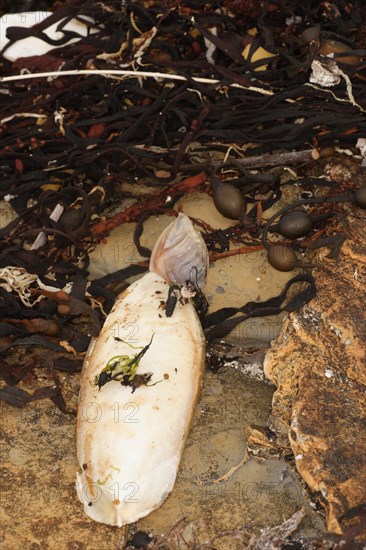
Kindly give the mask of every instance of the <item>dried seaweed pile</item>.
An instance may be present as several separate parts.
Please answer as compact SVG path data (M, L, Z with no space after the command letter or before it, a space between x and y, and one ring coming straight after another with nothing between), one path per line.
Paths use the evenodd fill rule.
M11 204L20 217L0 231L2 246L0 257L2 331L3 341L0 351L3 356L17 344L45 346L56 352L85 352L91 333L99 331L102 303L107 312L115 296L108 288L109 278L88 284L88 251L114 224L140 220L136 236L137 247L145 216L171 207L179 196L195 188L203 189L210 174L232 163L252 202L269 190L276 190L260 208L253 208L246 222L225 236L206 229L205 239L213 252L228 249L231 239L255 247L262 230L260 212L279 198L279 179L269 174L250 176L234 163L245 157L312 147L314 152L330 146L354 147L358 138L366 134L365 54L366 10L362 2L305 3L280 1L273 3L235 1L210 2L83 2L76 0L56 5L52 16L31 29L9 29L10 44L30 35L48 40L43 31L52 23L58 22L60 31L72 17L80 17L90 28L90 34L71 45L63 45L71 38L80 38L68 30L50 53L19 59L12 63L0 56L0 65L4 78L22 72L24 79L0 82L0 196ZM109 206L122 203L126 195L120 191L120 181L137 181L141 176L152 191L108 224L99 217ZM343 41L344 49L336 54L339 82L329 87L309 82L313 60L319 60L321 69L334 69L323 50L332 41ZM31 399L13 387L28 369L22 366L16 375L5 365L3 378L9 386L1 397L18 406ZM82 70L96 71L89 75L26 78L28 73ZM147 269L141 265L116 275L121 278ZM137 71L134 77L111 74L119 70ZM87 326L72 321L82 315L90 317ZM80 368L72 365L57 365L65 371ZM63 210L59 218L51 215L60 205ZM108 75L97 74L98 70L110 71ZM141 76L141 71L152 73L150 77ZM231 150L230 162L224 155Z
M322 147L336 143L348 147L365 134L366 124L363 114L366 107L365 91L366 68L358 55L366 55L355 43L365 25L361 5L340 2L328 10L321 5L309 11L298 1L287 7L284 1L263 9L255 21L244 14L231 12L218 2L201 6L200 2L168 3L163 7L158 5L147 8L134 3L124 5L123 12L117 2L85 3L74 2L56 10L48 23L42 22L34 29L10 32L14 41L25 34L40 36L48 24L66 17L60 27L74 16L85 14L94 19L97 32L75 44L53 51L46 55L19 59L12 65L4 63L3 73L82 69L126 69L168 73L184 76L185 82L162 79L84 77L26 80L2 84L1 95L2 145L2 193L16 188L18 195L32 191L24 179L40 180L38 172L52 169L52 177L61 179L64 187L65 168L75 170L80 177L102 178L106 165L111 176L119 176L122 165L159 181L152 168L158 161L166 163L173 179L182 164L197 164L197 153L191 155L187 148L192 141L199 142L203 148L225 150L226 143L241 147L251 143L250 154L300 147L307 143ZM335 53L335 57L348 62L341 64L345 77L332 89L309 83L311 61L318 57L322 38L339 39L340 35L352 54ZM271 57L249 62L259 46L265 47ZM41 117L31 119L18 115L32 110ZM219 80L214 84L198 82L192 78ZM304 29L313 28L314 36L304 37ZM249 32L254 26L258 35L253 40ZM16 159L23 173L14 173ZM251 44L245 60L243 53L246 44ZM348 64L349 59L358 61L357 66ZM315 25L321 25L321 38ZM63 42L72 37L67 32ZM211 45L215 50L208 54Z

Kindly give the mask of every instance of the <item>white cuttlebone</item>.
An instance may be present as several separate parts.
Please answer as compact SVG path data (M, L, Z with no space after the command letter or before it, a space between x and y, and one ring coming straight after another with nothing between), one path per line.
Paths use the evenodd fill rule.
M88 30L88 26L83 23L78 19L73 18L62 28L66 31L71 31L79 34L80 38L74 37L61 46L55 46L35 37L28 37L17 41L6 49L3 55L5 59L13 62L19 58L39 55L43 55L56 48L77 42L83 37L87 36L88 32L92 34L98 32L96 28ZM0 53L9 41L5 33L9 27L20 27L29 28L38 24L52 14L52 12L42 11L36 11L32 12L28 12L4 14L0 19ZM66 18L63 19L51 25L43 31L48 37L54 40L61 40L64 36L62 30L58 31L56 29ZM92 19L86 16L80 16L88 23L95 23Z
M166 317L160 303L167 298L169 284L158 274L150 271L119 296L94 345L89 350L83 366L77 424L77 452L79 467L77 478L77 492L87 514L96 521L118 526L132 523L147 515L162 504L173 487L187 434L200 390L205 360L205 340L200 322L192 303L177 303L172 317ZM153 334L152 344L140 361L137 374L153 373L149 386L141 386L132 393L131 387L123 386L118 381L109 381L99 389L95 384L95 379L111 358L117 355L133 355L150 342Z

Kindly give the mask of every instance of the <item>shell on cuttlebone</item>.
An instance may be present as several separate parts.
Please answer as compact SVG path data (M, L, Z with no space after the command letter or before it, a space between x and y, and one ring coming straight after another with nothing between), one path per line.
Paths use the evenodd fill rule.
M175 221L168 226L162 233L155 244L151 257L149 270L158 274L166 281L170 283L182 286L189 281L200 289L204 286L208 267L208 252L204 241L200 233L195 230L191 221L186 215L180 213Z

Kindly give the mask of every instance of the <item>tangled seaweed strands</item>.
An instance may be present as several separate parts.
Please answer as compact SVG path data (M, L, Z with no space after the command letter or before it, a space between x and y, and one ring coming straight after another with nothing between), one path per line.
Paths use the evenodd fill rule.
M32 394L16 385L23 377L28 368L33 368L36 362L32 358L28 363L24 365L23 371L18 378L15 378L13 373L10 369L8 364L0 360L0 371L2 378L9 384L5 387L0 389L0 401L3 401L15 407L21 407L32 401L48 398L51 399L61 412L68 413L67 407L62 394L60 381L56 372L57 366L56 367L57 360L55 361L45 355L39 357L49 370L54 383L52 386L46 386L35 390ZM78 367L76 364L71 367L76 371ZM68 366L70 369L70 362Z
M120 1L97 4L76 0L56 9L49 20L41 22L36 29L11 31L13 41L25 36L38 36L52 22L84 13L93 17L98 33L81 39L78 43L64 46L67 36L58 43L59 48L39 57L23 58L12 64L0 57L1 73L6 77L20 71L38 73L45 70L64 71L87 69L110 71L124 69L165 73L163 78L142 78L139 71L129 78L120 76L107 78L98 74L4 81L0 85L1 156L0 165L0 197L6 197L20 216L15 223L2 230L1 237L4 248L1 265L9 265L10 256L16 257L16 265L42 277L52 269L55 273L55 295L30 308L19 307L12 316L27 319L57 320L62 332L68 330L76 342L81 337L72 325L73 316L87 311L85 289L65 303L58 289L87 275L88 259L86 250L117 225L165 207L168 196L175 200L191 189L204 189L206 179L201 170L215 168L207 151L207 146L225 156L229 145L235 142L238 151L249 142L253 147L244 154L253 156L288 148L303 148L306 142L320 147L336 142L342 146L352 146L365 131L363 83L365 67L341 66L351 82L352 102L344 79L332 90L312 88L308 83L311 61L318 52L299 42L298 37L304 28L320 20L326 33L335 38L344 36L350 47L363 20L355 7L346 14L340 2L340 17L330 18L314 6L305 13L301 2L293 4L289 12L284 2L278 2L275 9L249 15L241 2L235 2L234 15L226 10L227 2L217 3L212 8L195 1L152 5L148 10L138 3L127 3L122 11ZM154 189L150 196L116 217L92 225L91 220L118 201L121 172L144 177ZM260 31L252 45L251 52L260 43L276 55L266 62L267 70L257 72L263 61L250 64L242 55L244 34L254 23ZM39 345L54 349L58 344L46 335L30 333L26 325L13 324L8 314L5 327L13 342ZM228 236L206 235L216 259L227 253L228 241L243 238L234 232ZM88 290L94 298L104 297L107 312L113 300L113 292L106 288L107 280L93 282ZM43 226L48 239L40 250L27 250L22 243L31 244L35 230ZM50 212L59 202L75 225L49 221ZM214 65L207 59L205 38L215 44ZM40 308L51 304L64 310L71 305L67 315L60 318L51 310ZM177 185L175 175L192 167L192 179L183 177ZM301 24L288 24L285 20L295 14L302 18ZM71 189L83 190L82 197L73 196ZM252 243L245 243L241 251L255 249ZM132 266L132 272L141 272L146 266ZM14 306L8 294L4 304ZM9 351L13 347L6 344L1 351ZM251 218L260 216L259 206ZM85 264L80 266L80 250ZM159 169L167 172L162 178ZM174 74L183 80L173 80Z
M111 69L126 66L136 69L140 63L152 70L173 71L187 79L186 83L144 81L141 87L134 78L127 80L103 80L97 76L73 79L59 78L51 82L36 80L27 92L28 83L2 83L3 99L0 117L5 120L33 102L37 91L37 110L45 111L47 118L43 125L37 126L36 120L22 121L15 119L5 123L4 142L9 160L20 158L28 169L36 166L42 170L52 161L82 170L87 163L102 159L110 164L111 173L116 172L118 166L112 157L118 152L137 167L148 166L151 161L165 160L175 174L181 161L186 155L187 139L194 125L194 139L203 143L214 140L223 143L255 143L253 154L281 148L297 147L316 138L321 143L326 144L338 140L346 146L365 131L365 121L357 106L339 101L327 90L308 87L309 68L313 53L300 50L296 33L287 27L287 50L280 44L271 44L276 56L272 62L272 68L259 73L241 55L242 48L236 19L223 11L219 14L201 7L198 3L187 2L186 9L169 6L169 12L153 6L149 11L134 4L128 4L125 15L115 10L115 3L106 4L90 12L88 4L80 4L79 13L90 13L99 25L105 25L98 33L62 49L38 59L28 58L21 60L21 67L33 71L51 57L63 64L62 71L93 64L98 69ZM269 34L278 28L279 19L285 28L285 8L279 5L278 14L265 13L260 20ZM133 40L139 38L137 28L143 37L154 27L158 32L148 47L135 51ZM356 101L361 105L363 84L348 68ZM216 62L213 66L205 57L204 37L216 46ZM62 102L63 116L63 136L54 120L58 100ZM201 77L220 80L218 85L200 85L191 77ZM248 88L253 85L272 94L270 98L255 93ZM208 113L200 120L202 101L210 104ZM341 83L334 91L344 99L348 98ZM27 143L24 122L33 129ZM221 34L216 37L208 29L216 25ZM169 54L171 61L164 57L164 65L159 60L164 52ZM125 45L124 54L116 55L121 43ZM296 73L289 88L289 70ZM226 88L232 84L240 84L242 89ZM154 147L164 148L169 151L153 151ZM30 29L26 34L33 35L39 31ZM31 137L32 159L28 158ZM79 114L80 97L84 107ZM22 148L14 146L18 138ZM158 180L151 170L151 178ZM60 9L59 17L66 13ZM72 13L76 13L75 3Z
M161 183L161 179L148 167L164 160L171 170L170 180L176 174L182 161L187 157L186 148L193 137L204 144L207 137L221 140L221 146L234 140L240 144L250 141L258 145L252 152L297 144L315 137L306 131L316 128L316 134L323 134L332 142L331 129L324 129L327 125L338 124L337 133L359 133L355 123L364 122L362 117L355 116L349 129L349 114L356 108L348 103L342 120L339 102L328 99L325 112L324 102L319 102L319 94L327 94L328 90L304 89L304 82L289 90L287 76L285 90L270 90L272 76L286 73L286 63L276 62L276 70L261 71L260 77L241 55L234 19L223 12L219 15L198 10L196 3L187 3L186 9L174 9L160 17L161 9L144 10L143 6L129 5L125 14L118 13L112 3L108 12L98 8L93 14L97 24L104 24L98 35L58 51L65 71L73 66L72 54L88 45L85 64L92 61L96 66L119 67L122 55L114 55L118 45L129 35L122 65L136 67L140 62L153 68L159 68L159 53L174 49L173 64L165 64L164 69L178 71L188 83L179 84L145 81L141 87L133 79L126 81L103 81L96 75L70 82L60 77L52 83L39 81L27 93L22 84L8 89L14 97L18 88L21 96L20 106L28 104L37 89L37 110L48 111L48 118L39 127L32 117L27 142L24 127L28 120L18 120L19 106L17 101L18 110L9 116L8 103L5 121L4 157L12 161L2 167L14 174L0 180L4 196L10 188L17 191L12 203L16 209L25 193L37 195L37 178L52 166L52 172L48 176L64 185L65 167L72 167L74 179L85 176L85 165L101 175L101 183L107 185L119 169L114 160L117 152L125 156L127 165L150 176L151 182ZM151 45L141 52L141 62L134 57L133 37L137 35L136 26L143 35L150 32L152 23L159 30ZM202 37L209 38L217 45L217 62L213 67L202 55L194 56L194 45L203 53ZM197 84L191 75L222 76L224 71L227 79L217 85L205 86ZM261 90L274 95L269 99L253 93L250 82L262 85ZM215 37L204 27L204 22L221 27L223 36ZM105 45L105 34L112 26L116 32L108 42L108 52L102 52L103 60L98 58ZM80 114L74 101L81 96L86 106ZM226 90L226 96L222 93L229 84L238 84L244 88ZM37 31L30 29L26 34L38 34L47 24L43 22ZM298 61L300 75L307 77L305 66ZM52 21L66 14L62 9L51 16ZM88 13L88 4L82 4L78 13ZM110 176L103 176L102 164L107 165ZM21 59L22 68L36 61ZM202 112L201 101L207 96L206 104ZM74 4L70 15L76 15L77 11ZM195 38L197 31L201 33L200 41ZM220 64L220 60L229 64L230 68ZM57 103L62 96L62 107ZM44 155L48 148L53 152ZM13 31L13 41L18 36ZM178 41L184 39L183 47Z

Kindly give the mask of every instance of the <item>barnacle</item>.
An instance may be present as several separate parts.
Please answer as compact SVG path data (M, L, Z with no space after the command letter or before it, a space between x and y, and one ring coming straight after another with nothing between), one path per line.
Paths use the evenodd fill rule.
M190 219L185 214L179 214L176 220L167 227L162 233L156 243L151 256L149 270L158 274L167 282L181 286L185 285L187 281L191 281L199 288L204 287L208 264L208 252L202 236L196 232Z

